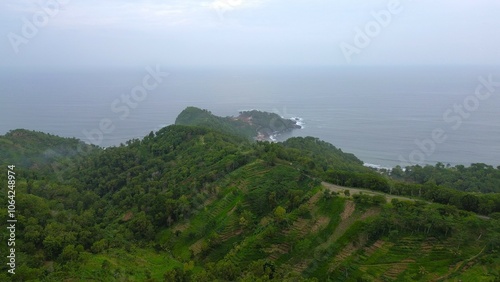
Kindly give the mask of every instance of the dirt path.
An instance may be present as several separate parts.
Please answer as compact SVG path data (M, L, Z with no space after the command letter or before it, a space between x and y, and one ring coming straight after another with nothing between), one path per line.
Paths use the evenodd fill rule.
M322 185L326 188L332 191L339 193L340 196L344 196L344 190L349 190L351 195L361 193L372 196L377 195L385 196L386 197L388 202L389 202L393 199L403 200L410 201L416 201L416 199L409 198L409 197L390 195L385 193L373 191L372 190L357 188L346 187L340 186L325 182L322 182Z
M418 200L429 204L433 203L425 200L411 198L409 197L392 195L381 192L378 192L366 189L359 188L345 187L333 184L326 182L322 182L323 187L340 194L338 195L345 198L344 191L349 189L350 195L362 193L366 195L374 196L375 195L380 195L386 197L387 202L391 202L392 199L396 199L406 201L414 201ZM484 220L492 219L490 217L483 215L476 214L477 217Z
M344 211L342 212L341 217L342 221L346 220L348 218L352 215L355 210L355 203L351 201L347 201L345 205Z

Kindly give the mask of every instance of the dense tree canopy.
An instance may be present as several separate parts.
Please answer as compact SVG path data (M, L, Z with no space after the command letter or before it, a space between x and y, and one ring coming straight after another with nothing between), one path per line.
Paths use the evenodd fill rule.
M38 132L15 130L0 138L0 152L3 164L18 164L16 187L18 275L13 278L0 272L0 280L9 281L82 279L87 280L196 281L321 281L334 277L343 280L347 273L360 281L369 281L378 275L376 271L366 271L371 259L382 256L370 247L387 242L384 251L398 258L398 240L419 240L410 247L417 265L428 265L420 251L426 241L441 240L450 246L451 252L442 254L440 249L424 250L444 261L443 267L434 273L445 273L451 264L469 260L495 273L500 241L499 219L500 199L496 193L498 169L480 163L467 167L423 167L397 168L386 174L364 167L360 159L314 137L291 138L282 143L256 142L243 137L236 121L223 118L212 120L212 114L189 108L178 119L204 120L213 126L172 125L121 145L104 149L86 145L75 139L62 138ZM433 271L418 271L412 263L400 276L404 280L431 280ZM321 186L322 180L346 187L341 194L331 192ZM372 196L356 192L356 187L371 189L388 194ZM6 173L0 173L0 183L7 183ZM387 202L392 196L406 196L405 200L397 199ZM490 216L486 220L468 211ZM471 258L480 253L481 262ZM3 194L0 200L7 203L7 195ZM6 232L1 239L6 242Z

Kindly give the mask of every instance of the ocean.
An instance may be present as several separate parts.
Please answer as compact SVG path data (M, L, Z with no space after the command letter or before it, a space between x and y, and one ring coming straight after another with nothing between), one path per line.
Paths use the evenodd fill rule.
M140 138L169 124L173 124L177 115L187 106L194 106L210 110L214 114L224 116L237 115L239 111L253 109L274 112L286 118L301 118L304 128L279 136L278 141L294 136L314 136L331 143L345 152L353 153L368 165L383 167L393 167L397 165L442 163L451 165L476 163L481 162L496 166L500 164L500 67L457 66L451 67L329 67L235 68L185 68L160 66L161 71L170 74L157 80L149 79L146 68L130 69L61 70L44 71L28 70L0 71L0 135L17 128L41 131L65 137L75 137L104 147L117 145L133 138Z

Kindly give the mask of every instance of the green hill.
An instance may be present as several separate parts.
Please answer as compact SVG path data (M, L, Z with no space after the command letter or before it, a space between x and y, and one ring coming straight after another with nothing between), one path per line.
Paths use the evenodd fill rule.
M59 161L68 165L59 178L53 177L54 171L29 169L30 181L22 169L17 175L16 208L18 222L16 228L16 275L10 276L4 263L0 281L460 281L498 281L500 277L500 207L495 194L476 195L447 188L434 188L459 198L459 203L470 203L472 195L479 198L477 205L490 205L489 216L480 216L455 203L444 205L424 200L430 188L422 184L394 180L363 166L360 160L326 142L311 137L290 139L282 143L256 142L242 136L240 126L233 127L228 118L217 118L202 110L187 109L196 125L172 125L121 146L95 150L89 154L61 154ZM45 151L54 142L64 142L59 137L42 135L43 140L30 142L34 138L17 139L17 147L33 147L33 152ZM6 147L4 162L15 164L22 159L36 159L37 154ZM0 183L7 183L6 173L1 173ZM2 240L7 243L8 233L2 232ZM187 122L184 110L179 123ZM354 187L372 188L376 193ZM405 191L421 191L412 196ZM0 200L5 203L8 199L5 193Z
M238 117L220 117L213 115L210 111L201 109L194 107L188 107L179 114L175 122L176 125L182 125L199 126L214 129L218 131L249 139L268 140L274 135L301 128L295 121L285 119L274 113L261 112L256 110L248 111L242 111Z
M44 171L45 175L58 174L67 168L65 162L68 158L77 158L98 152L99 148L95 146L86 144L82 141L75 138L64 138L41 132L32 131L23 129L10 130L6 135L0 135L0 164L4 166L14 164L20 169L26 170L26 173L37 171Z

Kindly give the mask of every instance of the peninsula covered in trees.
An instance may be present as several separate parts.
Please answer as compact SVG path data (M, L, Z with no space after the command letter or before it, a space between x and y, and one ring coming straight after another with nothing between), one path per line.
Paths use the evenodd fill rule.
M300 129L301 127L296 120L286 119L275 113L262 112L257 110L243 111L236 117L220 117L213 115L210 111L201 109L194 107L189 107L180 113L174 124L181 125L201 126L215 129L246 138L262 141L273 141L277 135L297 129Z
M1 264L0 281L381 281L496 281L500 279L500 198L498 193L499 169L483 164L474 164L468 167L412 167L382 172L365 167L357 157L314 137L295 137L282 142L270 142L255 140L259 133L283 132L297 128L293 121L258 111L243 112L237 117L218 117L205 110L187 108L178 117L175 124L115 147L103 148L87 145L79 140L19 129L0 136L1 166L15 165L17 186L16 275L8 274L6 264ZM0 225L4 243L8 235L4 221ZM8 180L6 173L1 173L0 182L5 186ZM8 203L7 194L3 192L0 201Z

